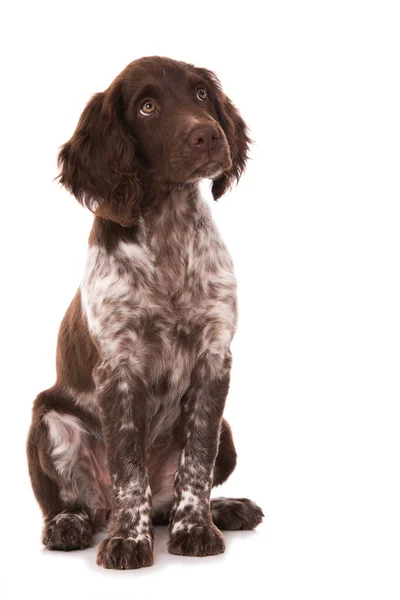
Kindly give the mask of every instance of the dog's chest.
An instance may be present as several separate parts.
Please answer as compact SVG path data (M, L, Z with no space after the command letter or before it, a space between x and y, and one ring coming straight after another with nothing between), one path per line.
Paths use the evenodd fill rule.
M229 347L236 327L236 286L231 258L216 229L206 205L200 200L191 214L187 205L177 206L176 211L167 211L151 224L142 223L142 230L137 242L121 241L111 253L98 246L91 247L81 291L83 307L90 331L96 339L105 360L117 365L129 359L148 381L152 394L155 433L167 428L175 418L178 407L176 401L187 389L193 367L201 357L207 357L217 370ZM159 412L160 404L165 408Z

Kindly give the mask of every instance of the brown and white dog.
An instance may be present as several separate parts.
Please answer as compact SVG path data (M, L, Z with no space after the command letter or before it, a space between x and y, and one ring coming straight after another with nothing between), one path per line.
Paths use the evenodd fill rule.
M95 214L83 281L60 326L57 353L57 382L36 398L28 443L28 460L33 489L44 515L43 542L48 549L71 550L91 546L93 534L108 522L108 537L100 543L97 561L102 567L118 569L137 568L153 564L153 524L170 524L169 552L197 557L224 552L224 539L219 529L252 529L262 521L262 510L249 499L210 499L211 487L225 481L236 465L236 454L229 425L223 418L231 367L230 347L237 321L236 286L231 259L197 187L201 178L213 179L212 193L217 200L241 174L245 166L249 141L246 125L211 71L166 58L148 57L130 63L105 92L96 94L89 102L70 141L62 147L59 157L61 183Z

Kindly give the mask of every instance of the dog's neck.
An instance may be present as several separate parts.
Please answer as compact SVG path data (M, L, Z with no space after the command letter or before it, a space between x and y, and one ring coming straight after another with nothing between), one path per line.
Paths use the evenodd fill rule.
M166 189L164 195L159 195L154 199L146 196L142 204L141 217L149 230L159 226L164 221L171 223L178 220L183 220L192 218L195 219L196 209L200 196L198 183Z
M92 229L89 239L89 245L100 245L112 250L120 241L143 242L145 237L167 241L169 236L177 235L195 226L202 213L201 209L202 203L198 182L183 186L165 186L161 194L159 188L155 191L150 188L144 196L136 221L129 227L123 227L118 223L96 216L94 220Z

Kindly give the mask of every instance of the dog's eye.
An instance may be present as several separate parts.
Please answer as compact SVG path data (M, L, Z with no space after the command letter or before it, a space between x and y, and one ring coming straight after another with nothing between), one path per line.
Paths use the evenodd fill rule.
M203 88L198 88L197 91L197 96L199 100L203 101L207 99L208 95L207 96L207 91Z
M157 108L155 104L152 100L145 100L147 101L143 102L140 108L140 114L144 116L149 116L153 114L157 111Z

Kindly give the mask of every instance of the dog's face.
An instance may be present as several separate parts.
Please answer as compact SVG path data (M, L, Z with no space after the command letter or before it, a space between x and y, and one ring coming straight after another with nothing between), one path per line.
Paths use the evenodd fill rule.
M122 91L124 98L125 118L134 137L138 142L138 151L141 155L144 164L149 167L167 181L180 184L195 181L202 178L214 178L233 167L227 139L219 121L218 110L218 99L219 91L216 82L204 71L183 63L152 59L134 63L130 72L130 82L123 85Z
M59 156L60 180L79 200L97 214L126 226L132 225L146 195L146 186L149 181L163 183L180 186L205 178L213 179L213 194L215 199L219 198L234 180L238 180L245 166L249 141L246 125L234 106L222 91L218 80L212 72L166 58L150 57L131 62L105 92L95 95L85 108L73 137L62 148Z

